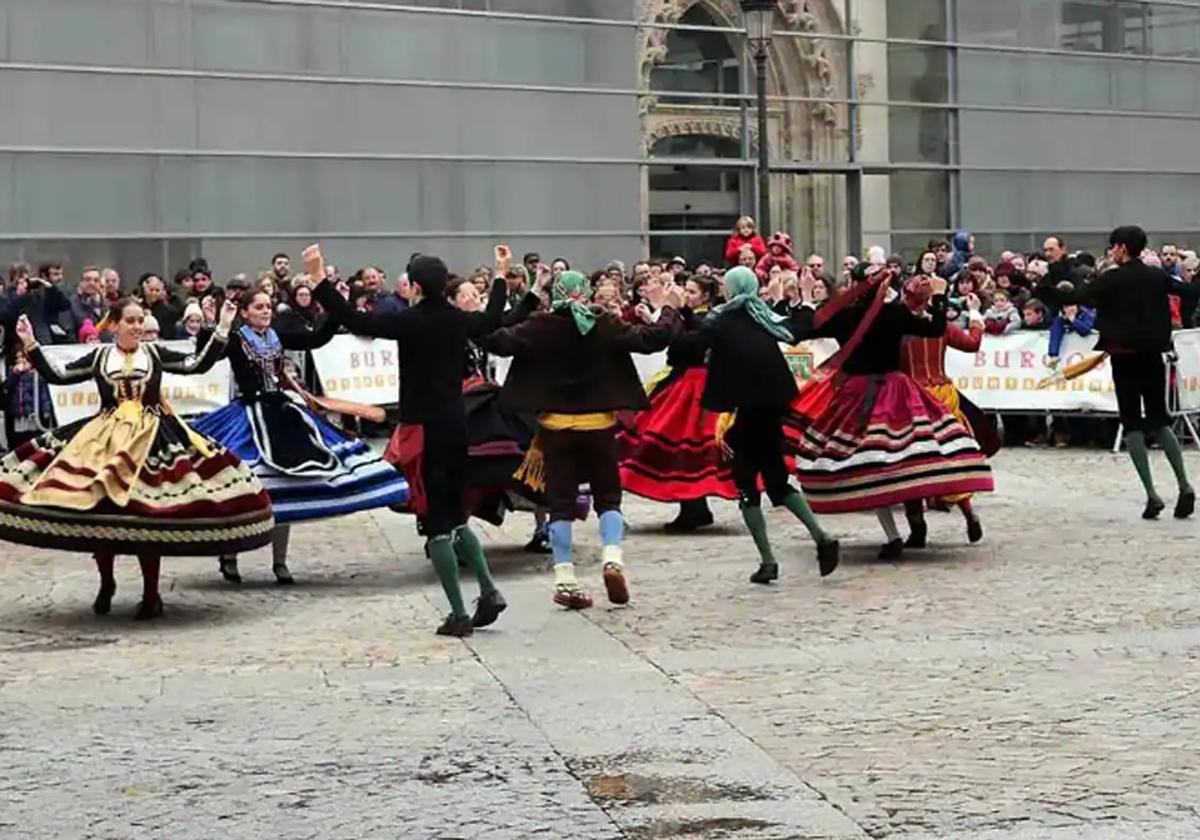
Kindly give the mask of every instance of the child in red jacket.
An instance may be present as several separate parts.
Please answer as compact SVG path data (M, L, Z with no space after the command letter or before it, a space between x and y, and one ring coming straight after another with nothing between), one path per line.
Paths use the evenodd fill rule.
M768 279L771 267L776 264L780 265L785 271L799 272L800 266L793 256L793 247L791 237L785 233L780 231L773 234L767 244L767 252L759 261L755 270L762 283Z
M742 249L750 247L754 253L757 261L767 254L767 246L762 237L757 233L754 219L749 216L744 216L738 219L733 232L727 241L725 249L725 258L728 266L737 266Z

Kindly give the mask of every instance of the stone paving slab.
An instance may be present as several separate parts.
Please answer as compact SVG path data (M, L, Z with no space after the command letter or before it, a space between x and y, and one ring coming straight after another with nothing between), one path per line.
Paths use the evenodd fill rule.
M476 838L693 838L892 837L907 840L1043 840L1200 837L1200 761L1194 733L1200 716L1200 523L1141 522L1137 486L1126 459L1101 452L1003 452L996 465L1000 494L979 500L988 535L982 546L968 546L956 516L931 516L934 550L898 563L877 563L878 527L871 516L838 517L826 523L848 544L842 568L828 580L817 577L811 544L785 513L769 517L785 575L775 588L748 586L755 555L733 505L717 504L718 528L685 539L660 534L671 508L630 500L628 558L634 603L577 616L553 608L545 560L521 554L529 519L479 528L512 606L497 626L464 644L431 635L445 606L408 520L385 512L297 528L293 535L295 589L273 587L265 551L243 559L244 586L235 591L219 579L211 560L166 561L167 618L149 627L128 621L137 599L136 563L121 563L115 613L101 620L89 613L95 575L87 558L0 545L0 572L8 583L0 603L0 838ZM581 576L601 595L594 520L578 527ZM1155 459L1163 491L1170 473Z

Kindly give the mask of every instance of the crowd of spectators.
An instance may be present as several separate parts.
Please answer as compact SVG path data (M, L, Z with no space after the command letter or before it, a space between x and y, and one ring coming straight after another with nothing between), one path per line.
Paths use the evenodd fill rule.
M1018 331L1046 331L1048 363L1056 366L1066 334L1091 335L1096 313L1072 302L1074 292L1113 266L1103 257L1070 251L1062 236L1048 235L1041 250L1029 254L1006 249L993 262L976 252L974 237L964 231L947 240L932 240L912 261L873 246L862 258L851 254L833 266L817 253L799 263L791 237L782 231L763 237L749 216L737 220L721 259L689 265L682 257L640 260L628 265L615 260L591 274L592 303L627 321L649 320L655 316L645 299L646 285L672 280L692 299L718 299L723 271L735 264L753 268L760 278L762 295L780 305L798 301L801 277L811 276L818 305L887 266L896 269L895 295L906 277L918 274L937 275L949 281L949 316L965 326L972 311L982 314L987 334L1005 335ZM315 279L293 271L289 254L275 253L266 268L253 275L238 273L219 285L208 262L200 256L167 280L159 273L144 273L127 289L114 268L83 265L73 283L66 278L62 263L46 262L35 270L22 262L9 266L4 294L0 298L0 327L5 327L5 412L8 435L47 423L48 400L11 337L17 316L28 315L41 344L93 343L108 340L106 305L128 293L138 298L147 310L146 339L192 339L214 325L223 301L265 291L275 302L277 327L289 330L315 330L323 316L311 293ZM361 311L398 312L412 304L413 290L403 272L391 283L385 267L365 266L344 279L338 266L329 264L326 279ZM1046 432L1040 418L1007 418L1011 442L1067 444L1109 435L1107 428L1088 420L1065 420ZM544 294L549 281L572 267L566 258L556 257L546 263L538 253L528 253L505 273L511 302L516 303L530 288ZM1186 282L1195 282L1200 269L1200 255L1166 242L1141 257ZM481 266L451 280L457 304L468 306L486 297L494 268ZM1195 327L1198 312L1183 311L1176 300L1172 312L1176 327ZM1058 301L1049 307L1042 298Z

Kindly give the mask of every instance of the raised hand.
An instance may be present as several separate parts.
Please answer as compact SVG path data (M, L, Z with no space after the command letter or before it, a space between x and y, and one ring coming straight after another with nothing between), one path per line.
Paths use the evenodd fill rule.
M304 267L304 273L318 282L323 281L326 277L325 266L323 256L319 244L314 243L304 249L302 256Z
M228 331L231 326L238 311L238 306L233 300L225 300L222 306L220 314L219 328L223 331Z
M666 301L667 291L660 279L652 279L647 281L643 288L646 302L655 310L661 309Z
M21 315L16 323L15 332L18 337L24 345L30 345L36 343L34 331L31 323L26 315Z
M969 312L977 313L981 311L982 305L980 298L974 293L970 293L966 299L966 305Z
M801 300L807 302L812 300L816 281L815 277L811 269L806 265L798 277L798 286Z
M677 309L681 308L684 304L684 290L676 283L672 280L668 286L665 302L665 306Z
M766 289L766 298L773 302L777 302L783 298L783 272L777 274L769 280Z
M947 287L947 280L939 276L931 279L931 285L932 293L935 295L945 294Z
M499 244L494 247L494 264L496 276L502 277L506 275L511 264L512 254L508 246L503 244Z

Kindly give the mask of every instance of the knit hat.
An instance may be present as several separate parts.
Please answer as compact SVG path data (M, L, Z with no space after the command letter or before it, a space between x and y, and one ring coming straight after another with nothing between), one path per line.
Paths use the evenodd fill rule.
M181 321L186 321L193 316L203 320L203 312L199 304L193 300L186 305L181 317Z
M768 241L768 247L775 246L782 248L790 256L793 252L793 245L791 237L786 233L782 231L777 231L772 235Z

